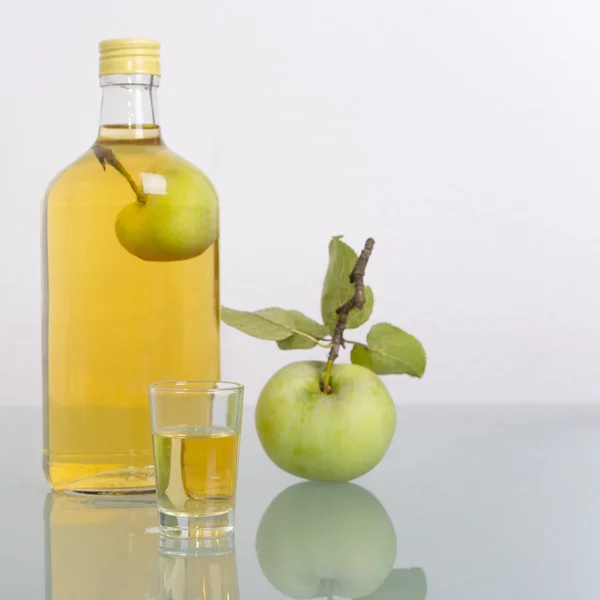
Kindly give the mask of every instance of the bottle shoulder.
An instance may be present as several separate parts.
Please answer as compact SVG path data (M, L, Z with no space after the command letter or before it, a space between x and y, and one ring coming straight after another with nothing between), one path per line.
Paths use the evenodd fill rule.
M177 187L185 186L188 192L195 190L204 196L213 197L214 201L218 201L216 190L207 175L195 165L163 144L125 143L103 140L97 143L119 162L140 188L144 187L146 181L153 180L146 175L155 175L166 181L167 186L172 181L177 181ZM101 197L103 202L119 202L118 197L131 192L126 180L109 162L99 160L92 147L59 172L46 188L45 201L51 203L55 201L73 203L87 202L96 190L103 190Z
M191 178L196 180L198 184L211 189L216 196L216 191L210 177L199 167L176 152L164 146L166 161L172 170L186 174Z
M82 153L77 158L67 165L59 170L46 186L45 194L46 198L56 186L61 184L61 182L78 172L82 166L87 162L88 157L92 152L90 147L89 149Z

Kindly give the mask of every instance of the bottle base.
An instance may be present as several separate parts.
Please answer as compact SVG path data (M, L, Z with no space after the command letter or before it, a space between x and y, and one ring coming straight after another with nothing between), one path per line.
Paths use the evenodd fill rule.
M103 497L108 496L112 497L125 496L155 496L156 491L155 487L141 487L137 488L126 488L104 489L79 489L75 488L61 489L57 489L53 488L56 493L70 496L87 497Z
M68 461L50 461L44 456L44 470L47 481L55 492L59 493L96 496L103 495L139 495L155 493L155 478L153 466L127 467L113 465L93 463L84 463Z

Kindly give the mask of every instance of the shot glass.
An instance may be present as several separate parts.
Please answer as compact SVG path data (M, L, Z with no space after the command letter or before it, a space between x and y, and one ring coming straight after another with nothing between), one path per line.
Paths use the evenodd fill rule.
M243 386L235 383L194 381L174 381L150 384L150 397L159 525L162 535L184 538L208 538L230 533L233 529L243 402Z

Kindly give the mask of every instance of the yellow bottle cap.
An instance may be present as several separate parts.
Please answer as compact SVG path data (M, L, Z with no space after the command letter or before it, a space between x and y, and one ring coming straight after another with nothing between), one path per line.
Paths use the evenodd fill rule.
M99 71L100 76L120 74L137 74L160 75L160 61L159 57L160 43L154 40L139 38L125 38L123 39L112 39L101 41L99 45L100 54Z

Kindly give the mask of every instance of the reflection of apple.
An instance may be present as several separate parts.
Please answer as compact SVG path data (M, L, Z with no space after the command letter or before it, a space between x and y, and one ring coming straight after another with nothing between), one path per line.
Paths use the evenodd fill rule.
M148 261L175 261L188 259L200 255L214 243L218 235L218 200L211 184L202 173L191 168L174 168L163 175L148 173L142 174L143 189L145 196L125 206L117 216L115 227L117 237L124 248L135 256Z
M348 481L366 473L379 463L389 447L396 426L396 409L382 380L369 369L353 364L334 364L331 380L332 394L321 392L320 381L325 367L324 363L307 361L289 364L278 371L267 383L261 393L256 406L256 426L262 444L267 454L279 467L296 476L323 481Z
M257 555L264 575L279 591L292 598L333 597L359 598L375 592L385 581L393 566L396 555L396 537L392 522L382 505L370 492L355 484L331 484L316 482L303 482L287 488L270 504L261 521L256 539Z

